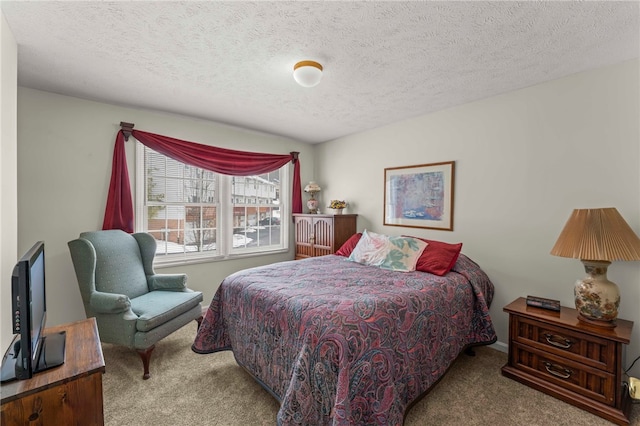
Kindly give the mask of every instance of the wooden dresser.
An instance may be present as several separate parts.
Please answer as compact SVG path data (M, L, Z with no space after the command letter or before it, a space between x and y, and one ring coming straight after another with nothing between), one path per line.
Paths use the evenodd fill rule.
M357 214L351 214L334 215L316 214L294 214L295 238L295 259L301 259L311 257L321 256L335 253L352 235L356 233L357 221Z
M558 312L527 306L525 298L519 298L503 308L509 315L509 350L508 363L501 369L504 375L620 425L628 425L631 408L631 399L623 382L623 359L624 345L629 344L633 322L618 319L616 328L606 328L591 326L579 321L575 309L564 307Z
M45 426L76 425L88 426L104 424L102 376L105 370L105 366L95 318L88 319L45 329L45 334L66 331L66 345L65 363L58 367L34 374L31 379L3 383L1 387L1 401L0 422L3 426L16 425L41 425Z

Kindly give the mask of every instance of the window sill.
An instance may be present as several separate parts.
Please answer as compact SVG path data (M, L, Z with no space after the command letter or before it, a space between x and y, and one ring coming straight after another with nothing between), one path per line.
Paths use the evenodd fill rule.
M169 259L160 261L154 260L153 266L158 269L196 264L218 262L239 259L281 254L290 252L288 248L264 251L247 253L232 253L225 256L207 256L191 258Z

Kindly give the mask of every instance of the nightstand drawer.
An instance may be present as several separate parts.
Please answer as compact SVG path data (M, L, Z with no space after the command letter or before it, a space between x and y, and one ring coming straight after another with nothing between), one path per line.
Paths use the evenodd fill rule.
M610 373L615 373L616 366L615 362L616 346L615 342L586 334L572 331L566 328L558 327L524 317L514 317L515 332L514 341L545 351L571 361L606 371Z
M586 397L594 401L613 406L615 402L615 392L618 385L615 374L572 361L566 358L541 350L536 349L519 343L513 342L511 365L529 374Z

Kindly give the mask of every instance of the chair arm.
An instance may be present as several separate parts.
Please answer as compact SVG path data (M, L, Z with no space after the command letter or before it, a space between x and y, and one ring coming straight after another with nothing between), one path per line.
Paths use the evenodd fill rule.
M111 314L125 312L130 310L131 304L130 299L125 295L112 293L108 293L95 291L91 293L90 300L90 305L92 310L97 313Z
M148 283L150 291L160 290L171 291L185 291L186 288L187 276L186 274L156 274L148 277Z
M129 309L124 312L116 313L95 313L100 339L103 342L111 343L126 346L130 348L135 348L135 337L137 330L136 324L139 317Z

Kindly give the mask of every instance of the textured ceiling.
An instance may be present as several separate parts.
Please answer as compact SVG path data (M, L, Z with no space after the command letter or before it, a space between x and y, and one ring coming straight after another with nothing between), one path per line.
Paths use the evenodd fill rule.
M15 2L2 0L0 6L18 44L18 79L20 85L77 97L117 104L183 114L284 136L311 143L320 142L594 68L637 58L640 51L639 2L628 2L268 2ZM325 70L321 84L312 88L298 87L291 75L293 64L304 59L318 60Z

